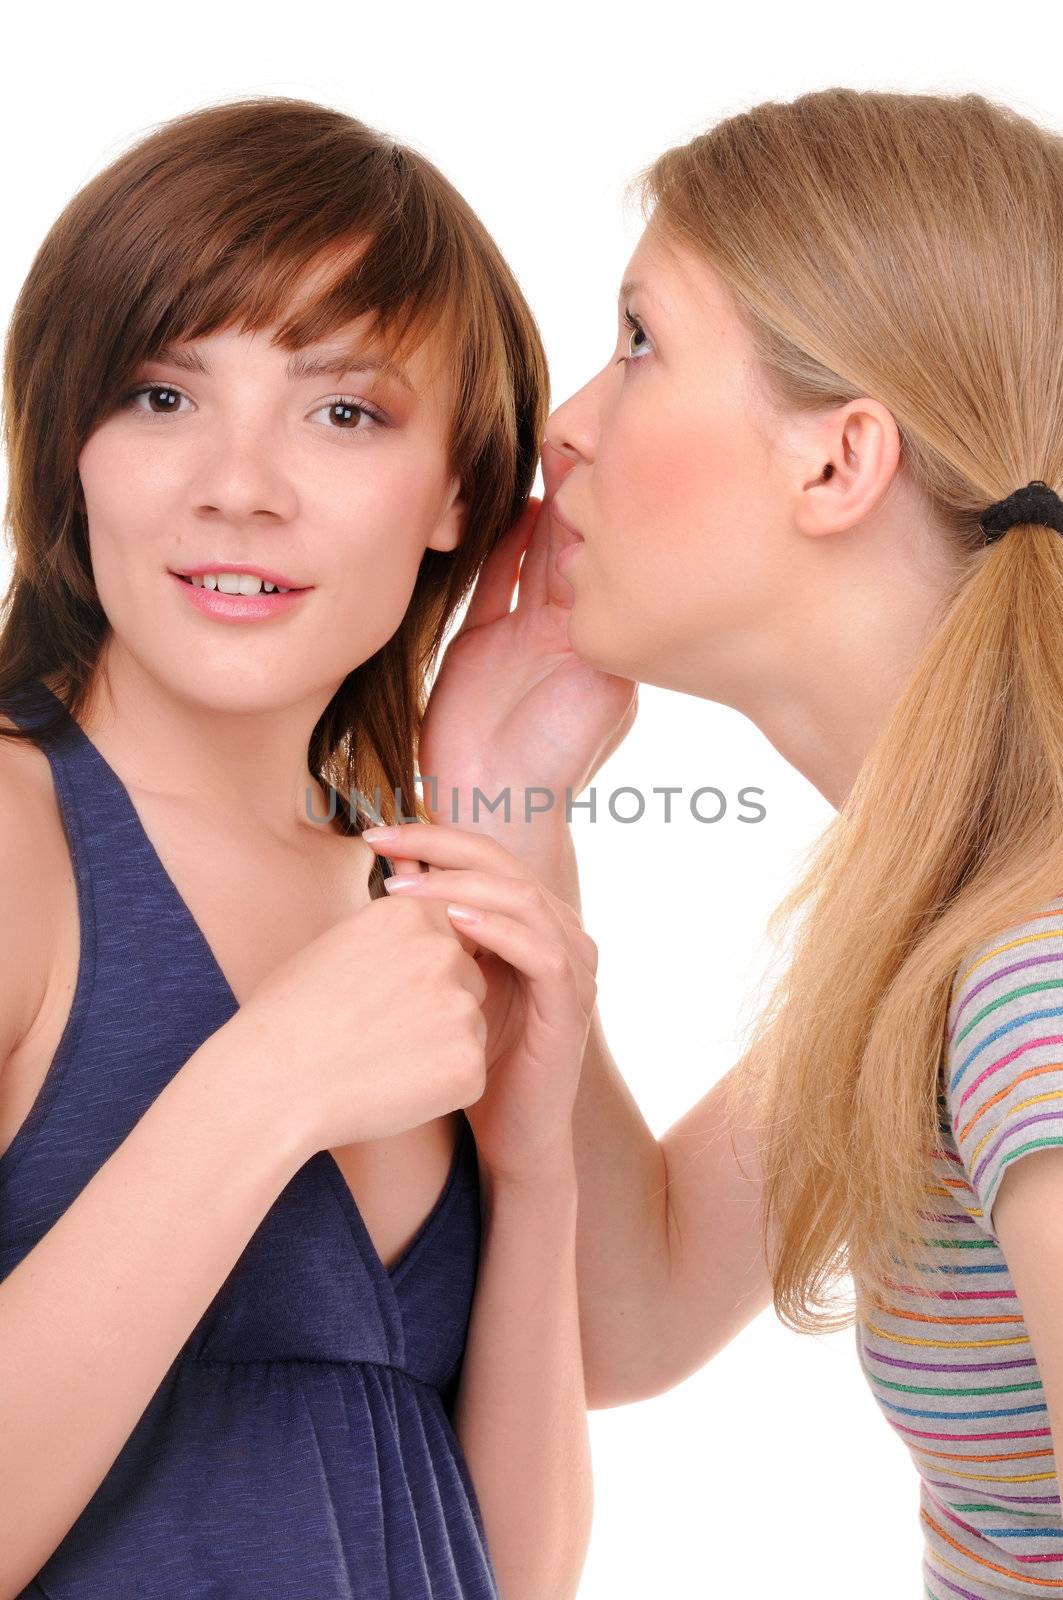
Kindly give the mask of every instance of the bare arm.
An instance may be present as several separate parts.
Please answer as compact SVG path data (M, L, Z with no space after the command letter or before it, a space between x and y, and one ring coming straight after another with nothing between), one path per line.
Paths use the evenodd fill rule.
M771 1302L770 1282L760 1240L759 1171L750 1123L740 1119L734 1133L741 1166L732 1151L726 1080L721 1080L657 1141L650 1133L619 1076L596 1013L592 1019L576 1111L579 1188L579 1286L588 1404L604 1408L660 1394L700 1368Z
M576 1208L575 1170L570 1151L528 1186L496 1184L481 1173L484 1228L478 1280L454 1421L476 1488L503 1600L570 1600L576 1593L591 1531L592 1479L581 1357L575 1268Z
M99 1486L182 1347L274 1200L306 1155L278 1140L275 1114L256 1114L254 1095L237 1095L223 1073L228 1040L222 1027L183 1066L56 1223L0 1285L0 1600L12 1600L51 1555Z
M597 1009L591 1021L574 1118L575 1155L579 1190L577 1258L586 1391L589 1407L602 1408L646 1398L665 1391L701 1367L771 1302L770 1285L760 1239L760 1184L752 1117L740 1109L733 1132L739 1161L732 1152L725 1079L719 1082L658 1140L648 1127L610 1052ZM570 830L534 824L499 829L496 836L556 893L581 912L577 868Z
M1048 1439L1032 1439L1033 1444L1050 1447L1057 1458L1063 1458L1063 1253L1057 1221L1063 1199L1063 1163L1058 1146L1031 1151L1009 1164L1002 1177L992 1209L992 1221L1011 1276L1040 1377L1047 1409ZM1048 1467L1049 1461L1036 1461L1036 1467Z

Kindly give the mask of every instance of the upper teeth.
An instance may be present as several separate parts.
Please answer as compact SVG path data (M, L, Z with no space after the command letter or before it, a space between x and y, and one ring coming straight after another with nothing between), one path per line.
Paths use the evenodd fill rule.
M192 576L191 580L193 584L229 594L254 595L262 591L284 593L291 592L287 589L249 574L225 573Z

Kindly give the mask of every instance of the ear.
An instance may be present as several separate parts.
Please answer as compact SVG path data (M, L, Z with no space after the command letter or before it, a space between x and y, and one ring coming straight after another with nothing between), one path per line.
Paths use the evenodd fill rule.
M900 433L891 411L879 402L864 395L812 420L800 461L809 474L797 487L796 525L801 532L817 536L851 528L870 515L882 501L897 472L901 454Z
M459 478L454 477L449 487L447 503L427 542L427 547L443 551L456 549L463 535L467 508L461 494L461 483Z

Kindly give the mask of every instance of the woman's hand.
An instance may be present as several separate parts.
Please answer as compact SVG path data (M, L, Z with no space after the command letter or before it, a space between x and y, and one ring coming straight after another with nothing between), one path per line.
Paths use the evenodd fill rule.
M235 1047L228 1056L243 1091L276 1122L279 1137L294 1141L306 1159L318 1150L397 1134L477 1101L485 1086L486 979L442 906L391 906L381 899L362 906L307 943L263 978L214 1037L223 1037Z
M544 444L542 462L547 498L530 500L524 514L508 530L482 566L464 619L444 654L426 710L419 742L418 770L427 780L423 800L434 821L472 823L494 836L519 845L521 836L505 826L504 812L492 813L481 806L475 820L470 805L474 785L492 800L503 789L510 789L512 821L525 824L525 789L544 788L553 798L548 827L565 827L566 790L577 796L628 732L637 714L637 683L593 668L575 655L568 641L568 616L574 591L554 566L557 550L569 537L552 522L548 507L568 467L561 453ZM531 805L545 807L545 796L533 796ZM519 579L516 608L508 609Z
M453 917L464 947L475 955L488 990L480 1005L488 1027L484 1045L488 1079L482 1096L465 1108L476 1139L480 1161L499 1179L537 1178L545 1167L571 1159L572 1115L590 1019L596 1002L597 949L573 908L552 893L509 851L495 840L461 827L430 823L364 831L361 836L396 862L396 875L385 880L388 893L395 897L432 899L448 908L455 903L479 913L476 921ZM419 872L417 861L428 862L430 871Z

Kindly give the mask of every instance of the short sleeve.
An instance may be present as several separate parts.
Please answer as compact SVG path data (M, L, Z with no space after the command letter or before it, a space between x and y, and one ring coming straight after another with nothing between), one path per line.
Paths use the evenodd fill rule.
M1027 921L977 948L960 967L953 982L945 1040L944 1075L948 1113L957 1149L981 1209L980 1227L995 1240L991 1212L1003 1174L1011 1163L1036 1150L1063 1143L1063 900L1061 896Z

